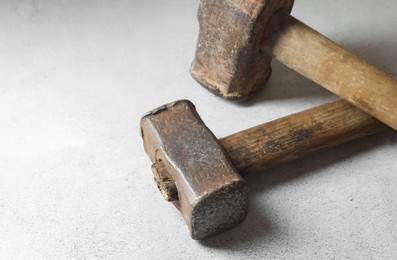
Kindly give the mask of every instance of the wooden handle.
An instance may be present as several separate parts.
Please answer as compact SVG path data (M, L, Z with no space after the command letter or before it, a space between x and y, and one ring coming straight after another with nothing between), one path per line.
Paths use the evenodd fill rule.
M384 130L388 127L345 101L341 100L335 102L323 105L251 128L229 136L219 140L233 164L240 173L256 172L279 164L299 158L305 155L318 150L331 147Z
M311 28L291 16L287 13L280 11L270 17L268 28L269 32L265 34L267 38L265 40L262 50L292 69L322 86L393 128L397 131L397 81L393 78L382 72L350 52L346 50Z

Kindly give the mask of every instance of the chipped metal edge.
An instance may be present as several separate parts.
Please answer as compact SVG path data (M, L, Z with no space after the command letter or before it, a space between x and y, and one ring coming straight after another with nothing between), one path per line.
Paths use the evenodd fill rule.
M181 99L158 107L152 110L145 113L141 118L142 121L145 117L157 114L165 111L171 108L180 103L186 103L195 107L193 103L190 100L186 99Z

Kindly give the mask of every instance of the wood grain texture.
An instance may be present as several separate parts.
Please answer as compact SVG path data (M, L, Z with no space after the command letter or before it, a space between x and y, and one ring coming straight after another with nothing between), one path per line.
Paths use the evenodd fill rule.
M271 55L285 65L317 83L393 128L397 131L397 81L393 78L341 47L327 38L283 11L279 11L270 18L269 23L267 37L262 48L263 51Z
M219 140L233 164L240 173L256 172L282 163L296 159L313 152L326 148L333 147L340 144L384 130L388 127L369 115L343 100L339 100L328 104L323 105L291 115L257 126L223 138Z

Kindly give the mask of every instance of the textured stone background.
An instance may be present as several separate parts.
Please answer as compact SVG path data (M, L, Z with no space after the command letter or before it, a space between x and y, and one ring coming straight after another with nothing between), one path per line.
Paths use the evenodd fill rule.
M160 105L181 98L188 98L194 102L203 119L216 135L221 137L254 125L336 99L333 95L277 63L273 63L273 76L262 92L247 104L234 104L215 97L199 86L188 73L194 53L198 30L196 18L198 0L106 1L83 0L0 1L0 259L265 259L397 259L397 134L390 130L247 178L251 191L251 210L246 221L235 229L203 242L192 241L180 215L173 206L163 201L152 180L149 161L143 151L139 133L139 119L143 113ZM292 14L383 70L397 77L397 0L312 1L297 1Z

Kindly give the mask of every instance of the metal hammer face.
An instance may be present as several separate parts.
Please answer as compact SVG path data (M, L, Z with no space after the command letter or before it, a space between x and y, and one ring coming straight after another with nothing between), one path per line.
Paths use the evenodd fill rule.
M233 227L245 219L248 209L248 199L246 183L231 163L214 135L205 125L197 113L194 106L190 101L182 100L163 106L148 113L141 119L141 127L145 150L153 163L153 171L155 175L155 179L163 195L170 194L170 189L174 189L174 195L164 197L168 200L174 201L174 205L180 210L188 226L193 239L202 239L216 234ZM176 187L168 187L166 183L175 183Z
M261 42L264 38L266 23L271 15L280 9L289 13L291 11L294 1L290 0L224 0L220 1L214 0L201 0L198 15L200 27L199 37L196 49L196 55L191 67L191 74L201 85L207 88L212 92L225 98L236 100L243 100L247 99L255 93L268 79L271 73L270 63L272 58L261 51Z

